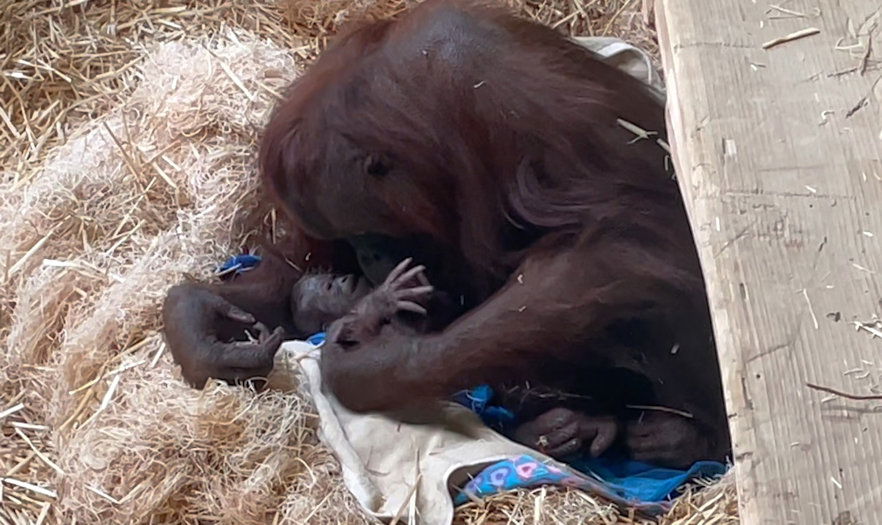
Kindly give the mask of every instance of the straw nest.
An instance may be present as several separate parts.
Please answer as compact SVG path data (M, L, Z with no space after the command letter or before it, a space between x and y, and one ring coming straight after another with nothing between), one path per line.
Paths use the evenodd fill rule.
M316 438L316 420L308 398L296 390L272 390L259 395L214 383L200 393L182 384L159 335L159 306L166 288L186 274L207 279L217 261L236 251L249 235L273 233L273 216L256 215L255 140L277 95L319 49L338 23L365 9L388 15L407 5L404 0L340 0L237 3L225 0L111 2L12 0L0 12L0 167L0 479L0 523L366 523L342 485L335 460ZM457 523L631 523L631 517L582 492L545 489L510 493L459 509ZM654 51L648 3L632 0L512 1L526 14L574 34L619 34ZM729 478L701 492L690 489L663 523L737 523L735 487Z

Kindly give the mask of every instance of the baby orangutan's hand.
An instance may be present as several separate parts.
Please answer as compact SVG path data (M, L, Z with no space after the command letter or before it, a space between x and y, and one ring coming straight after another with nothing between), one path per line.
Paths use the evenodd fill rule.
M362 299L350 314L334 322L329 329L329 340L344 347L353 347L372 338L400 312L409 312L424 316L428 313L425 307L434 289L423 274L425 269L422 265L408 269L412 259L408 258L403 261L390 272L383 284Z
M372 308L383 311L389 317L400 311L407 311L426 316L427 312L423 305L428 301L433 289L424 274L425 267L421 265L408 269L412 259L408 258L403 261L390 272L383 284L362 301L362 303L371 302L375 304L365 305L368 309Z

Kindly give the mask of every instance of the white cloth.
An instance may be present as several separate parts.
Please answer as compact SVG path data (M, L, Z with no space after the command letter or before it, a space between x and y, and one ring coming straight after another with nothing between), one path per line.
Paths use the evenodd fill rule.
M344 483L366 512L383 521L390 521L398 517L400 523L448 524L453 520L453 506L448 486L463 486L470 475L495 462L524 453L540 457L536 452L507 439L485 426L473 412L455 403L438 402L438 409L417 414L396 414L396 418L381 413L357 414L348 410L322 388L319 364L320 351L308 343L296 341L284 343L277 356L276 368L299 373L302 386L307 389L313 399L320 419L319 436L323 443L333 450L341 465Z
M613 37L575 37L575 41L597 54L606 62L619 68L652 87L660 98L664 98L665 90L661 75L653 64L651 56L643 50Z

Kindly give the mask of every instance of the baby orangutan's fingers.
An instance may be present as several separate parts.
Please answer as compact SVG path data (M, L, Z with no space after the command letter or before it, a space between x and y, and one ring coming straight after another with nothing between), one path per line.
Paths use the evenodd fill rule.
M248 343L256 343L260 344L264 343L271 333L269 329L262 323L256 322L250 328L245 330L245 333L248 338ZM255 338L251 331L253 330L257 333L257 337Z
M415 299L426 298L434 291L434 287L430 286L422 286L418 287L410 288L396 291L394 296L398 299Z
M264 352L268 354L272 358L284 340L285 330L281 327L277 327L270 335L260 342L262 343Z
M405 271L412 261L412 258L406 258L395 267L388 275L385 280L384 284L389 285L393 284L404 271Z
M425 266L419 265L412 268L398 277L392 284L392 288L400 288L404 286L418 275L422 273L425 269Z
M271 331L267 327L261 323L257 323L254 327L258 330L259 338L258 340L261 345L274 344L275 338L279 338L280 339L284 337L284 330L281 326Z
M268 336L270 332L268 328L262 323L257 322L253 325L253 329L257 332L258 336L258 342L264 342Z
M426 309L416 303L409 301L397 301L396 306L399 311L407 311L418 314L424 316L428 313Z

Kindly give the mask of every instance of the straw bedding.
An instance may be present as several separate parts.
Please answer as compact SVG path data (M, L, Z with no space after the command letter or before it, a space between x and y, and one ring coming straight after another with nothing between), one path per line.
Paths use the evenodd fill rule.
M246 244L249 236L276 234L275 214L260 210L254 161L257 136L278 94L319 49L338 23L365 9L389 15L407 4L400 0L347 0L229 3L222 0L107 2L8 1L0 13L0 347L0 523L367 523L342 485L335 460L315 437L316 420L309 399L292 386L257 394L215 383L200 393L183 385L159 334L159 306L166 288L186 275L208 279L215 263ZM503 495L459 510L457 523L631 523L637 520L584 493L542 488ZM631 0L512 1L525 14L575 34L614 33L654 50L646 3ZM690 490L661 523L737 523L736 496L731 478L702 491Z

